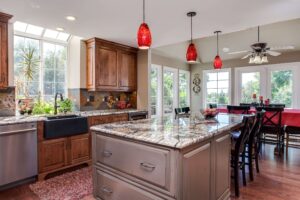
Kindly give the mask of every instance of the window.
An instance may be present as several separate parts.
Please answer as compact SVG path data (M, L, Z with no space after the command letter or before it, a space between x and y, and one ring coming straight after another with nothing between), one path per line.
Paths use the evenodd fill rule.
M175 68L157 65L152 65L150 75L150 104L149 106L151 111L151 115L154 116L169 115L174 114L174 109L177 107L184 107L189 106L190 102L190 71L179 70Z
M276 103L285 104L287 108L296 108L300 107L300 103L297 99L299 91L298 85L300 84L300 81L295 78L300 73L298 67L300 63L283 63L285 64L265 65L236 68L236 86L235 90L236 98L236 104L243 103L249 103L253 102L252 95L256 94L257 98L262 95L265 99L269 98L272 103Z
M260 91L260 73L258 72L246 72L241 74L242 78L242 89L241 96L242 94L241 102L246 103L252 103L252 95L255 94L258 96L260 96L261 92Z
M190 89L190 73L187 71L179 70L179 107L189 107L190 105L190 95L189 97Z
M43 100L52 100L56 92L63 93L66 97L66 78L67 56L67 47L63 45L59 44L50 43L43 40L34 39L26 37L14 35L14 70L15 82L17 93L17 98L22 98L26 97L37 98L40 94Z
M223 70L209 70L203 71L203 76L204 84L203 82L204 96L203 94L204 102L204 107L209 107L209 104L217 104L219 108L220 107L223 107L229 104L230 104L230 70L226 69L221 69Z
M278 70L274 71L271 71L271 97L272 103L282 103L286 105L286 107L292 107L292 100L293 94L292 96L293 84L293 74L292 70Z

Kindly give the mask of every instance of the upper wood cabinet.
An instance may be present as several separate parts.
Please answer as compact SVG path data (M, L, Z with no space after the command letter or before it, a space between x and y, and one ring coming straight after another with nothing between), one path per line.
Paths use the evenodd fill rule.
M0 88L4 88L8 87L8 20L13 17L10 15L3 13L0 12Z
M93 38L86 41L87 47L87 89L91 90L104 91L135 91L137 87L137 49L135 48L111 42L96 38Z

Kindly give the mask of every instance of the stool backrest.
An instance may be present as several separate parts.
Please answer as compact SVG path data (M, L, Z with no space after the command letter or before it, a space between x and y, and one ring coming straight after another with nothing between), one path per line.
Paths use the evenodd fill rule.
M281 128L282 124L282 112L284 111L284 107L273 107L265 106L263 107L256 107L256 110L259 111L265 110L266 112L264 116L263 125L263 126L267 126L277 128Z
M245 145L248 141L250 134L251 130L252 130L255 117L254 115L252 116L244 116L243 121L243 125L241 129L241 133L235 144L235 151L236 155L234 156L237 156L244 151Z
M250 106L240 106L228 105L227 107L228 113L241 114L249 114Z

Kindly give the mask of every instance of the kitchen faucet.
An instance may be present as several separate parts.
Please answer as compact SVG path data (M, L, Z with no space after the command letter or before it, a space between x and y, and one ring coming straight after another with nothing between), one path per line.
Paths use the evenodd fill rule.
M63 101L63 97L62 93L56 93L55 96L54 109L54 114L56 115L57 114L57 110L59 106L57 104L57 99L59 95L62 102Z

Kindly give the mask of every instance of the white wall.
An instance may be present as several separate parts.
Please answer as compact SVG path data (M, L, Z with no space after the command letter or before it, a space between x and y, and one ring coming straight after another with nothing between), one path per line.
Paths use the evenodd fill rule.
M231 100L234 100L235 94L234 88L235 84L235 79L234 68L239 67L244 67L249 66L248 61L248 59L243 60L239 59L235 59L233 60L228 60L223 62L223 68L232 68L231 73L231 84L232 88L231 93ZM283 53L281 56L275 57L268 56L269 61L268 65L269 64L290 63L291 62L300 62L300 51L294 51L296 52ZM201 63L203 64L191 65L191 89L192 87L192 81L196 73L200 74L201 84L203 84L202 80L203 74L203 70L206 70L213 69L213 63ZM202 91L203 85L202 85L201 90L201 91L197 96L192 90L191 93L191 109L193 110L197 110L202 109L203 101L202 103L203 97ZM253 65L256 66L258 65Z
M86 50L85 43L81 38L73 35L69 42L68 48L68 52L69 60L67 72L68 72L67 77L67 85L69 89L84 88L86 87Z
M190 67L188 63L177 60L170 58L162 56L152 53L151 54L151 63L154 64L164 66L175 68L181 69L184 70L190 71Z

